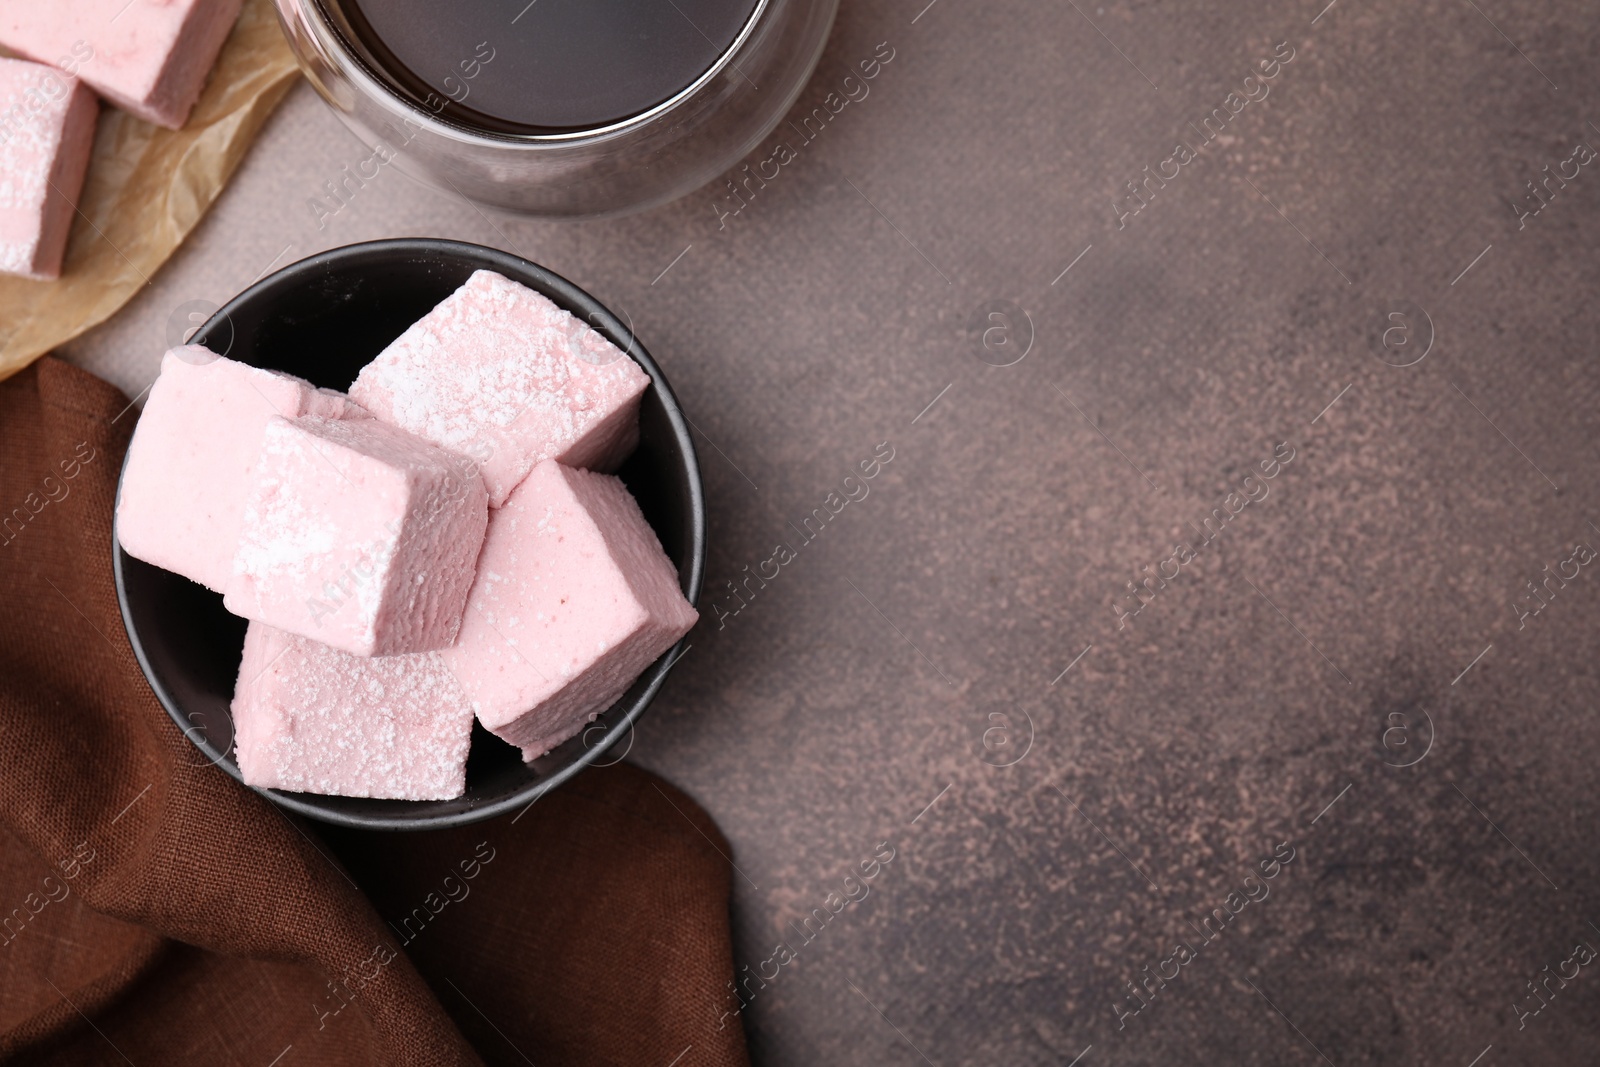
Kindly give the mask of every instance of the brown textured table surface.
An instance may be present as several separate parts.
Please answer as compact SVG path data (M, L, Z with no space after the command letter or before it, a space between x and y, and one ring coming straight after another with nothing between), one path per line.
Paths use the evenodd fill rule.
M801 110L810 111L884 41L894 58L737 216L712 188L636 218L571 226L489 216L389 171L317 212L310 204L367 154L304 85L293 92L208 220L133 305L67 353L135 394L147 386L169 337L272 267L339 244L386 236L441 235L501 246L550 266L630 316L694 419L709 496L710 580L692 647L640 728L629 755L695 794L735 842L737 963L753 972L743 1018L760 1064L1360 1063L1490 1065L1593 1062L1600 1005L1597 883L1600 606L1596 341L1600 30L1586 4L1496 0L1144 3L847 1ZM892 847L866 898L847 903L845 877ZM844 480L874 450L894 456L869 483Z

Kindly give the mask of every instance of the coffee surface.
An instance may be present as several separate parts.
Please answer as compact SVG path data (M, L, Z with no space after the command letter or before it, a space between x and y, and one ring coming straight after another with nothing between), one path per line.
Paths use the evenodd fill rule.
M511 135L570 131L607 125L647 111L690 85L729 48L754 10L755 0L485 0L322 0L325 9L359 55L401 94L453 121Z

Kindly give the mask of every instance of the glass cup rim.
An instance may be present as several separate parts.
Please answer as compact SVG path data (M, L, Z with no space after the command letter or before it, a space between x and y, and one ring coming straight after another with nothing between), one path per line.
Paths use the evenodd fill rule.
M321 0L283 0L278 7L294 9L306 25L315 32L317 46L340 63L340 73L357 85L358 91L435 135L457 142L492 148L562 146L609 138L642 128L696 95L726 70L754 32L773 0L757 0L739 33L706 71L671 97L644 111L602 126L549 134L493 134L439 119L438 115L404 98L347 45L342 34L331 24Z

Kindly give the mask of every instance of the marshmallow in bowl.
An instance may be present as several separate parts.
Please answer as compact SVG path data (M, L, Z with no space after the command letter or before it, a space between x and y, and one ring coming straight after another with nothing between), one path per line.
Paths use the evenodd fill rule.
M456 291L410 327L361 371L349 394L376 417L478 461L494 508L501 505L537 462L551 458L572 467L613 470L637 445L639 401L650 379L633 360L576 317L533 290L493 272L479 269Z
M366 414L342 395L319 389L302 379L223 358L197 344L167 351L130 444L117 505L117 537L129 555L184 576L220 593L230 581L243 518L246 491L268 423L275 417L296 417L313 413L365 419Z
M247 490L240 533L224 604L230 612L295 633L358 656L382 656L429 651L448 646L456 636L487 520L487 497L480 478L469 462L376 419L339 420L309 415L297 419L271 418L262 436L260 453Z
M457 644L443 651L442 659L462 685L484 727L522 750L530 762L574 735L624 694L637 677L694 626L699 616L680 591L677 573L629 491L616 477L545 461L535 468L500 509L493 511Z
M463 793L473 717L464 694L435 652L371 658L354 656L257 622L250 623L232 706L236 760L245 784L258 787L349 796L413 800L448 800Z

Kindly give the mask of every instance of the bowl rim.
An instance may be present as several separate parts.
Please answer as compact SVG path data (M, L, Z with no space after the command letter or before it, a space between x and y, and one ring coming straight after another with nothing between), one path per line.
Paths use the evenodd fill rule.
M706 551L706 512L700 465L687 420L663 371L633 333L631 321L625 325L606 305L563 276L518 255L488 246L440 238L389 238L340 246L305 257L255 281L216 311L185 343L204 344L213 330L227 324L232 349L231 316L246 305L302 283L330 267L359 265L361 261L410 254L423 258L455 258L481 269L494 270L547 296L563 308L581 317L641 366L659 395L674 439L683 453L688 486L690 535L686 550L686 575L679 573L687 600L697 606L704 579ZM639 717L649 707L688 642L687 634L646 668L647 686L601 740L568 765L496 801L456 812L398 818L380 814L344 811L324 806L320 795L246 786L275 804L312 819L358 829L398 831L420 831L466 825L533 805L540 797L596 763L625 734L631 733ZM114 583L124 628L145 680L183 735L215 765L243 784L236 762L206 738L159 679L147 655L132 617L124 577L124 552L118 539L116 518L127 461L126 451L118 478L110 537Z

